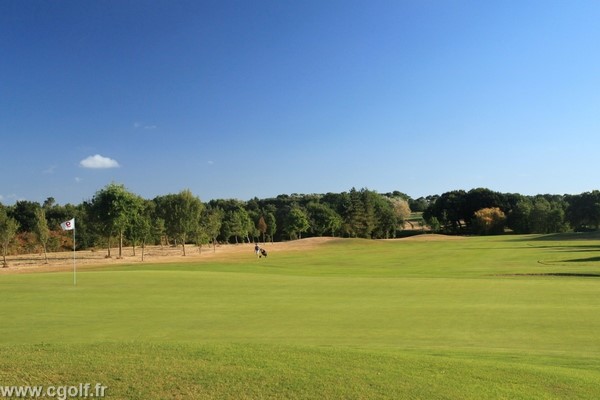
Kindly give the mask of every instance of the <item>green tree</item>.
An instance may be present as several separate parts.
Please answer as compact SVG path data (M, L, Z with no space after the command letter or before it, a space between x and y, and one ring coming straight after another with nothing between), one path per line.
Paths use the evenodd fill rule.
M277 223L275 215L273 212L267 212L265 215L265 221L267 225L267 234L270 238L271 242L273 242L275 234L277 230Z
M234 209L229 211L225 215L225 220L222 226L229 232L225 235L227 242L232 235L235 239L235 243L238 244L240 238L247 238L249 242L249 235L254 228L254 225L247 212L243 207L239 206Z
M550 201L542 196L536 196L533 201L533 206L529 215L529 224L531 229L531 233L553 233L566 231L568 227L567 223L565 221L565 214L563 206L560 202Z
M566 200L568 204L566 215L568 222L577 230L600 229L600 191L595 190L590 192L585 192L578 195L567 196Z
M217 236L219 235L221 228L224 213L222 209L208 206L204 210L203 215L200 223L201 225L201 229L211 241L213 245L213 252L216 252L216 246Z
M465 204L467 193L463 190L457 190L444 193L433 201L430 204L424 212L423 215L424 220L431 226L432 224L432 218L435 217L443 229L452 232L459 232L463 226L463 222L471 218L467 216Z
M162 249L164 244L168 245L168 238L166 232L166 228L164 219L156 216L156 210L151 221L152 235L156 240L157 238Z
M427 199L423 197L419 197L418 199L409 199L408 202L410 207L408 208L414 212L422 212L428 207L429 203Z
M353 187L349 193L349 203L346 209L345 222L345 229L347 234L352 237L371 238L377 223L375 211L375 207L377 194L366 189L362 189L358 191Z
M305 212L298 206L293 206L290 210L287 216L285 230L288 235L292 240L298 238L302 238L302 233L307 231L310 226L308 218Z
M37 223L36 211L41 207L37 202L28 201L24 200L21 200L16 202L14 206L12 206L8 214L18 222L19 226L19 232L35 232L35 228Z
M530 218L531 213L533 208L533 201L529 198L523 198L518 201L507 218L507 226L511 229L518 234L524 234L531 233Z
M371 194L375 209L375 226L371 234L371 238L386 238L395 237L396 232L399 224L398 218L393 205L390 199L381 195L376 194L372 196Z
M342 217L334 211L329 205L313 201L308 203L306 207L309 218L310 228L311 232L315 235L320 236L328 235L333 236L339 231L342 225Z
M423 222L428 225L433 232L437 232L441 229L441 225L437 218L435 217L430 217L430 219L426 221L424 220Z
M39 243L42 247L44 254L46 264L48 263L47 248L47 244L49 240L50 236L50 231L47 222L44 208L38 208L36 211L36 218L35 233Z
M107 237L108 253L107 257L111 257L111 237L117 235L119 239L119 253L118 257L122 259L122 254L123 240L125 232L131 223L134 215L138 212L139 204L138 197L129 191L121 184L111 183L96 193L91 201L90 208L94 221L97 230Z
M134 196L134 207L130 215L130 222L127 229L127 236L131 241L133 253L134 257L136 254L135 249L137 243L140 243L142 247L142 253L141 257L143 262L144 260L146 243L152 236L152 216L154 209L154 202L146 200L138 196Z
M19 228L18 222L13 218L8 216L5 209L0 204L0 245L2 246L3 256L3 266L4 268L8 267L8 262L7 264L6 258L10 244L15 237Z
M186 255L185 246L188 237L194 237L199 229L200 217L204 206L198 197L194 196L190 190L186 189L177 194L171 194L161 197L157 203L157 212L164 220L167 234L179 241L182 245L182 252L184 256Z

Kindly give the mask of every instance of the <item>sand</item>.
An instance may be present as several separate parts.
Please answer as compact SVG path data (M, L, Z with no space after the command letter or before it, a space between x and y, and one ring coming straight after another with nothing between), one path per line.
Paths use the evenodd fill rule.
M254 243L246 243L242 244L230 244L218 245L214 248L204 244L201 249L194 245L186 245L186 255L183 256L182 247L152 246L146 246L144 253L144 261L142 261L142 247L136 247L135 254L131 246L122 249L122 258L118 258L118 248L111 248L111 257L107 258L107 249L75 251L75 263L78 270L87 268L128 264L183 262L200 262L218 259L224 259L236 254L243 254L254 255ZM0 268L0 274L15 273L47 272L52 271L66 271L72 269L74 255L72 251L48 253L48 263L46 263L43 254L32 254L13 256L7 256L8 268ZM296 240L292 241L258 244L269 253L273 253L285 251L308 251L326 242L342 239L327 237Z

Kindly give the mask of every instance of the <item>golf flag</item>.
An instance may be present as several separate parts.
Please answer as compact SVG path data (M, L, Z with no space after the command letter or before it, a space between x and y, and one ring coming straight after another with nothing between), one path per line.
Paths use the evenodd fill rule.
M74 218L70 220L62 223L61 224L61 228L64 230L73 230L75 227L75 220Z
M66 221L60 224L62 229L65 230L72 230L73 232L73 284L76 285L76 268L75 253L76 249L75 238L75 218L70 219L72 220Z

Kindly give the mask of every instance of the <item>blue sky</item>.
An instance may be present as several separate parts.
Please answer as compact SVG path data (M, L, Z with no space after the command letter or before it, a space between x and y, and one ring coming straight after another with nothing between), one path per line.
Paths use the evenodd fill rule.
M600 2L594 1L246 1L34 1L0 0L0 202L7 205L21 199L41 202L52 195L60 204L81 202L112 181L148 199L188 188L205 201L217 198L265 198L280 194L340 192L364 187L381 192L400 190L415 198L456 189L487 188L503 192L564 194L600 189L597 154L600 144Z

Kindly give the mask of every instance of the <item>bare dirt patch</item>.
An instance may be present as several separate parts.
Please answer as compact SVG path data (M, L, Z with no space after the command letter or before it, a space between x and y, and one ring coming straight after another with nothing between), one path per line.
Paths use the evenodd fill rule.
M111 257L107 258L107 249L76 251L75 256L75 264L78 269L83 269L102 266L108 266L130 264L142 264L180 262L202 262L212 260L229 258L246 254L250 257L254 256L254 243L216 245L215 248L205 245L200 248L193 245L186 245L186 256L183 255L181 246L174 247L160 246L147 246L144 252L144 261L142 261L142 249L138 247L135 251L135 256L132 247L124 248L122 252L123 257L118 259L118 248L111 248ZM73 268L74 258L72 252L64 252L48 253L48 263L45 263L44 254L31 254L6 257L9 268L0 268L0 274L41 272L58 271L67 271ZM342 239L326 237L295 240L293 241L258 244L272 256L277 253L291 251L308 251L328 242Z

